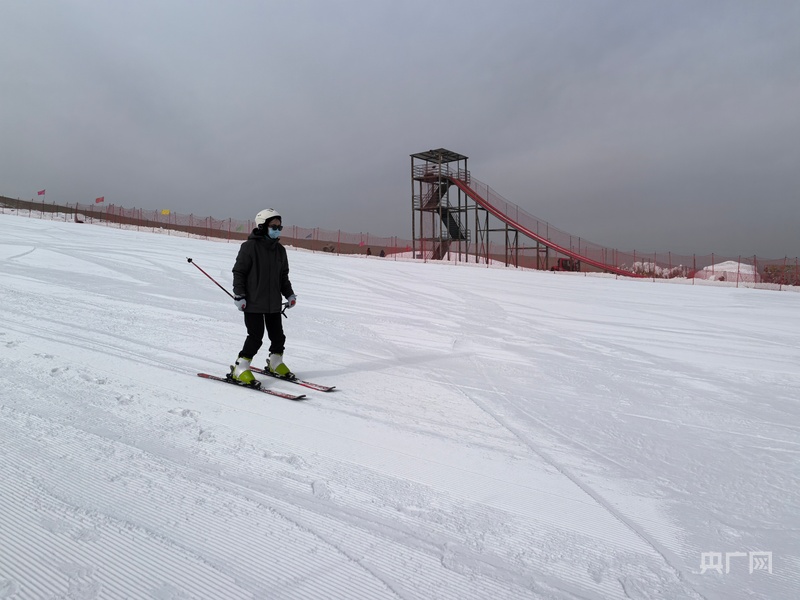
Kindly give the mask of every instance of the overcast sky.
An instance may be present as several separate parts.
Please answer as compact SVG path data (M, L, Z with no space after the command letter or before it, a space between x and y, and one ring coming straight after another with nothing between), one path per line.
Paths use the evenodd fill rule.
M625 250L777 257L800 255L800 1L708 1L370 0L356 1L178 0L4 0L0 6L0 195L29 199L45 188L47 201L90 202L97 196L126 207L161 208L203 216L249 218L267 206L282 212L285 224L411 238L410 154L443 147L468 156L473 175L528 212L586 240Z

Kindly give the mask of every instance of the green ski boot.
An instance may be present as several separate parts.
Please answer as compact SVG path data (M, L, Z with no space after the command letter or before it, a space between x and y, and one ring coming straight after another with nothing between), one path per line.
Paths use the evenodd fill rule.
M238 357L235 364L232 368L231 378L243 384L252 386L258 383L249 367L252 359L244 357Z
M296 379L296 377L284 363L282 354L271 353L267 362L266 370L271 373L281 378L288 379Z

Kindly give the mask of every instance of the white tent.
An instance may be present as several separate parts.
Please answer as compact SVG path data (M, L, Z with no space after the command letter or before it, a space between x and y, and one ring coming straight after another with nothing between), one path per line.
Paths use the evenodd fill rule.
M728 261L711 265L697 271L694 276L694 278L718 281L741 282L759 283L761 279L755 267L752 265L735 261Z

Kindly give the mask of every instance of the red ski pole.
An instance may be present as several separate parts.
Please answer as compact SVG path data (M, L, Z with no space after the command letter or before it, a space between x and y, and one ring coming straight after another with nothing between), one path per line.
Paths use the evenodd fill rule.
M235 299L233 295L200 267L195 263L193 262L192 258L187 257L187 261L193 265L197 268L212 281L229 296L233 299Z

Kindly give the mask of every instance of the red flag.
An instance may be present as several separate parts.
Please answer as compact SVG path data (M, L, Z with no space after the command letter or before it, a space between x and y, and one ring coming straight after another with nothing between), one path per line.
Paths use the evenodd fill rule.
M38 191L37 194L38 195L40 196L45 195L45 191L47 191L43 189L43 190Z
M104 202L104 196L102 196L95 199L95 203L100 203Z

